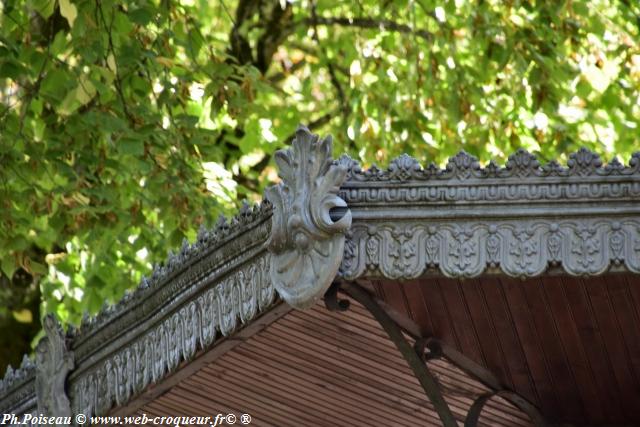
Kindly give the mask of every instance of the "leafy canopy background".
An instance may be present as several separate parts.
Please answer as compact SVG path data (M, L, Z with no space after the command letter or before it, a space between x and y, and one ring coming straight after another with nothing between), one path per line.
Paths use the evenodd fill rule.
M626 160L639 145L640 101L640 7L635 1L575 0L447 0L270 1L266 0L124 0L5 0L0 7L0 364L15 363L38 335L40 314L53 311L65 322L78 323L84 312L95 314L105 302L115 302L184 239L193 239L199 226L210 226L218 214L234 210L238 199L256 199L276 175L270 157L289 140L299 122L336 137L336 152L347 152L364 163L385 162L403 152L440 164L462 148L483 160L502 158L522 146L549 160L586 145L609 159L616 154Z

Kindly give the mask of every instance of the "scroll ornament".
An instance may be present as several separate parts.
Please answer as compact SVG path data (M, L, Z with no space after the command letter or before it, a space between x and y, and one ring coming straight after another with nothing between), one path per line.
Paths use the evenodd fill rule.
M38 344L36 351L36 386L38 413L49 416L62 417L71 417L71 408L65 386L67 375L74 367L74 355L68 348L64 331L62 327L53 315L48 315L44 318L43 325L46 335Z
M305 127L299 126L291 149L277 151L275 158L282 182L267 189L266 197L273 205L273 210L271 237L267 243L271 255L270 275L275 288L284 300L294 308L302 309L310 307L328 288L336 275L342 259L345 237L344 232L350 227L352 218L344 200L337 196L340 186L345 180L347 168L332 160L332 140L330 136L320 139ZM329 213L334 208L342 214L333 216Z

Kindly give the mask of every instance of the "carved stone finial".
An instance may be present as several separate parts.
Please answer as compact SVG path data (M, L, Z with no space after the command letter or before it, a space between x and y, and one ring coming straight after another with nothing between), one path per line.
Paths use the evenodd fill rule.
M535 156L524 149L520 148L514 154L510 155L506 164L506 169L511 174L521 178L534 175L540 167L540 163Z
M405 181L415 177L419 177L422 168L417 160L405 153L392 160L388 168L390 177L393 179L397 179L401 181Z
M332 140L330 136L321 140L305 127L299 126L291 149L277 151L275 158L282 182L267 189L266 197L273 205L273 212L271 236L267 244L271 254L270 276L276 289L286 302L297 309L309 308L329 287L336 274L342 259L345 238L344 233L351 223L351 214L345 203L337 194L340 186L345 180L347 168L332 161ZM337 215L330 212L334 208L342 208Z
M74 366L74 357L72 352L68 349L63 328L53 315L48 315L44 318L43 325L46 335L38 344L36 351L36 386L38 413L49 416L64 417L71 417L71 412L70 402L66 392L65 385L67 376Z
M596 170L602 166L602 161L599 156L599 155L586 149L587 148L582 147L577 152L570 154L567 164L571 173L582 176L592 175Z
M446 168L447 175L461 179L467 179L473 176L479 171L480 167L477 157L471 155L464 151L460 151L459 153L449 159Z

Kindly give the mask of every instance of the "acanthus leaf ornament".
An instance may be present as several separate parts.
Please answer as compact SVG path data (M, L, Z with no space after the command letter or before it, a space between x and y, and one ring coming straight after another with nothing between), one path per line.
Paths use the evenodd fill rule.
M36 388L38 413L58 417L71 417L71 407L66 388L67 375L74 367L74 354L69 350L65 332L59 322L51 315L47 315L42 322L46 335L38 344L36 351Z
M267 189L266 197L273 205L271 237L267 245L271 253L270 275L275 288L285 301L293 307L301 309L308 308L327 290L334 278L342 261L346 231L351 223L351 214L344 201L337 194L346 177L347 167L332 160L332 137L321 139L305 127L299 126L291 149L277 151L275 158L282 182ZM334 221L330 214L333 208L340 208L341 216Z
M445 276L454 278L477 277L486 273L498 273L517 278L537 277L552 267L562 269L568 276L592 276L605 273L612 267L623 268L634 273L640 273L640 220L636 216L583 218L568 216L561 220L538 218L533 219L521 218L497 219L493 218L463 219L432 219L428 222L416 218L377 220L375 227L360 221L354 223L350 230L352 244L359 249L350 255L349 264L344 263L340 274L342 279L353 281L365 277L407 280L415 278L434 270ZM410 239L405 231L410 230Z

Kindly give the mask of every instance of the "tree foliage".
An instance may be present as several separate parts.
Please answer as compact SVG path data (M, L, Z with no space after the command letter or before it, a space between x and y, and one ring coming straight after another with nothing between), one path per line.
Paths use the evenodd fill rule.
M502 159L521 146L548 160L585 145L607 156L627 157L637 147L640 116L640 7L633 1L577 0L540 1L530 0L359 0L351 3L322 0L269 1L265 0L29 0L6 0L0 8L0 318L2 361L17 360L39 328L39 314L53 311L66 322L77 323L85 312L94 313L106 302L115 302L172 249L244 198L255 199L275 176L270 155L288 141L299 122L336 137L336 152L346 151L366 164L385 161L405 151L425 161L440 163L461 149L480 157Z

